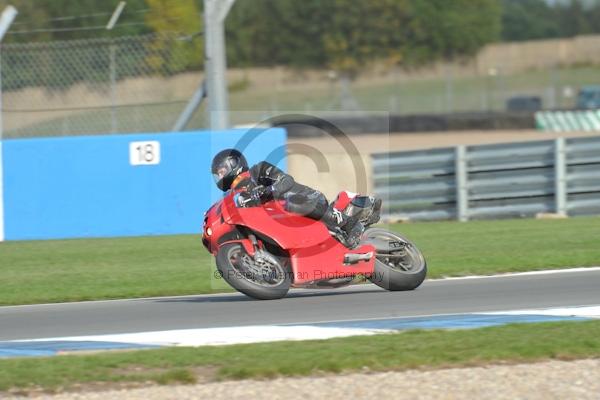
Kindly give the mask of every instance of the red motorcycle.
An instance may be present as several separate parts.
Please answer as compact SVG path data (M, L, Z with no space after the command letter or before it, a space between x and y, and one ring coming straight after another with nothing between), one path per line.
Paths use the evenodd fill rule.
M205 247L215 256L217 268L221 277L238 291L256 299L276 299L284 297L291 287L304 288L335 288L348 285L362 276L385 289L393 291L411 290L417 288L425 278L427 270L426 262L422 254L413 243L403 236L385 229L368 226L372 219L374 199L368 196L349 195L342 191L334 203L336 208L347 215L358 218L367 225L359 245L351 250L345 245L343 232L329 230L323 222L285 211L282 201L273 200L257 206L246 206L237 192L231 191L209 209L205 214L202 240Z

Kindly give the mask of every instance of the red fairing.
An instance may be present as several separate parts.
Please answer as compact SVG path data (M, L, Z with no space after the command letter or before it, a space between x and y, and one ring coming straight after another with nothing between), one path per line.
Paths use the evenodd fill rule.
M235 241L242 243L247 251L252 251L252 244L246 236L251 231L259 237L269 238L290 255L293 277L293 286L302 286L316 281L355 276L359 274L367 276L373 272L375 257L349 265L344 265L344 256L353 253L365 254L376 251L372 245L366 245L350 250L333 237L322 222L285 211L281 202L272 201L257 207L241 208L236 206L234 202L235 193L230 192L206 212L203 236L203 243L211 253L215 254L224 243ZM351 198L345 191L342 195L350 202Z
M235 227L229 224L225 224L222 218L222 208L223 200L220 200L207 210L205 214L202 239L204 245L212 254L216 254L219 247L218 240L224 237L228 234L234 233Z
M351 253L365 253L374 252L375 248L370 245L364 245L356 249L350 250L330 236L328 240L321 244L310 248L292 249L290 252L294 277L294 286L302 286L316 281L349 277L353 277L358 274L368 276L372 274L374 266L375 257L372 257L370 261L362 261L356 264L350 265L344 265L344 255Z
M315 220L285 211L282 204L276 201L270 201L259 207L242 208L236 207L233 201L233 196L228 196L223 199L223 216L226 224L245 226L274 240L281 248L286 249L309 247L327 240L331 236L323 223Z

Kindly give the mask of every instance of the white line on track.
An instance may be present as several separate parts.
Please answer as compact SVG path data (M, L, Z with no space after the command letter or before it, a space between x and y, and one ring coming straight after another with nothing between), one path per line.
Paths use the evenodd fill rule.
M221 297L235 295L244 296L236 292L221 293L189 295L154 297L149 297L125 299L95 300L76 302L67 302L32 304L22 305L0 306L0 310L5 309L33 307L59 306L66 305L73 306L80 305L109 303L127 301L139 301L154 300L175 299L213 297ZM600 271L600 266L594 267L582 267L567 269L545 270L487 275L479 275L459 277L449 277L433 279L426 279L426 282L436 283L448 281L507 278L526 276L564 274L586 272L596 272ZM337 289L331 289L338 291L355 291L368 290L376 286L373 284L363 284ZM294 292L299 293L313 291L317 293L327 289L292 289Z
M429 282L448 281L460 280L481 279L508 278L513 277L529 276L544 275L563 274L568 273L591 272L595 272L600 271L600 266L596 267L584 267L567 269L545 270L523 272L507 273L491 275L479 275L459 277L449 277L437 279L432 279L428 280Z
M482 311L460 312L444 313L426 314L398 316L380 317L374 317L347 319L329 320L325 321L321 320L307 321L302 321L291 323L276 324L281 326L292 325L310 325L326 323L341 323L361 321L380 321L403 319L424 318L441 317L459 315L472 315L476 314L489 315L501 314L499 315L514 315L522 312L514 309L504 311ZM523 314L549 315L564 316L594 316L594 311L598 310L598 317L600 317L600 305L596 304L585 304L560 308L554 307L549 307L543 308L522 310ZM579 314L572 312L569 313L569 310L579 310ZM593 312L587 312L583 310L594 310Z
M559 307L540 309L528 309L494 312L484 312L478 314L495 315L537 315L560 316L568 316L590 318L600 318L600 305L595 305L593 306L581 306Z
M372 335L397 331L397 329L388 329L375 325L367 327L319 326L311 326L308 322L301 325L260 325L237 327L226 327L157 331L130 333L64 337L9 341L9 342L35 342L39 343L50 342L112 342L122 344L126 343L140 345L167 346L196 346L270 342L288 340L304 340L327 339L342 337ZM437 314L430 317L442 317L446 315L454 315L459 318L477 314L492 315L537 315L592 318L600 318L600 304L591 306L584 306L491 312L455 314ZM412 319L395 317L393 318L379 318L379 320L400 319ZM367 321L375 319L361 319L357 321ZM415 317L422 318L426 316Z
M86 342L105 342L126 343L142 345L169 346L189 346L220 345L267 342L290 340L294 341L328 339L342 337L370 335L392 332L392 330L371 328L354 328L307 326L255 325L251 326L190 329L142 332L121 334L113 334L67 337L61 337L25 340L17 340L8 342L53 342L57 341Z

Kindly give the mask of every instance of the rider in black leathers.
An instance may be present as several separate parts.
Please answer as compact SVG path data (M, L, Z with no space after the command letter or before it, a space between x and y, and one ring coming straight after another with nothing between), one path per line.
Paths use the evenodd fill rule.
M213 157L211 170L217 186L224 191L243 188L247 190L243 199L245 205L256 205L274 199L285 200L285 210L322 221L330 230L334 231L338 228L344 233L346 244L350 247L356 247L364 230L364 226L357 218L349 217L333 207L322 193L309 187L298 183L289 175L270 163L263 161L249 168L246 160L242 153L235 149L225 149Z

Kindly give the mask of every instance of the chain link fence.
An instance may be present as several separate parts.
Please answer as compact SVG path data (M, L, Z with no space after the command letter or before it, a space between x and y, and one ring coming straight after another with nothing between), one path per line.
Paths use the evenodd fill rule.
M136 37L3 45L0 51L2 82L3 108L2 112L4 136L9 138L22 137L141 132L158 132L170 130L189 99L202 80L201 72L189 72L200 70L203 57L201 38L195 37L184 38L166 35L147 35ZM204 125L203 113L198 113L187 127L200 127Z
M512 43L496 43L488 45L473 57L410 69L385 65L368 65L351 81L331 70L296 71L289 68L253 69L247 71L247 86L253 90L231 94L231 105L234 110L265 110L274 114L287 110L302 110L309 112L345 111L354 116L361 111L385 111L393 115L437 114L502 112L507 111L563 110L576 108L580 89L593 85L600 85L600 34L571 38Z
M360 76L354 82L344 82L332 73L329 79L326 71L309 81L295 86L280 84L290 79L291 73L282 73L283 77L280 82L271 84L271 91L256 91L253 96L257 96L262 92L263 102L251 102L240 95L232 95L232 105L238 109L259 104L266 110L277 112L283 110L303 110L307 112L336 111L358 112L363 111L386 111L393 115L442 114L477 112L530 111L541 110L566 110L576 108L578 93L582 88L600 84L600 64L562 65L558 64L537 69L526 69L514 72L510 70L512 60L508 59L484 71L479 71L474 64L443 64L415 71L393 70L380 74L376 72ZM249 72L249 81L253 82L254 76Z
M543 109L570 109L575 107L578 90L587 85L600 84L600 35L571 39L490 45L472 59L434 65L414 70L375 67L361 72L354 81L345 80L332 70L300 70L283 67L253 68L232 68L228 70L229 97L231 124L249 124L291 110L309 113L346 112L354 116L370 111L383 111L393 115L440 114L467 112L506 111L514 99L517 107L539 107ZM181 37L170 35L146 35L135 37L2 45L0 51L3 105L2 113L4 137L18 137L170 131L190 98L202 80L203 36ZM208 126L203 106L194 115L187 128L198 129ZM235 45L227 50L235 52Z

